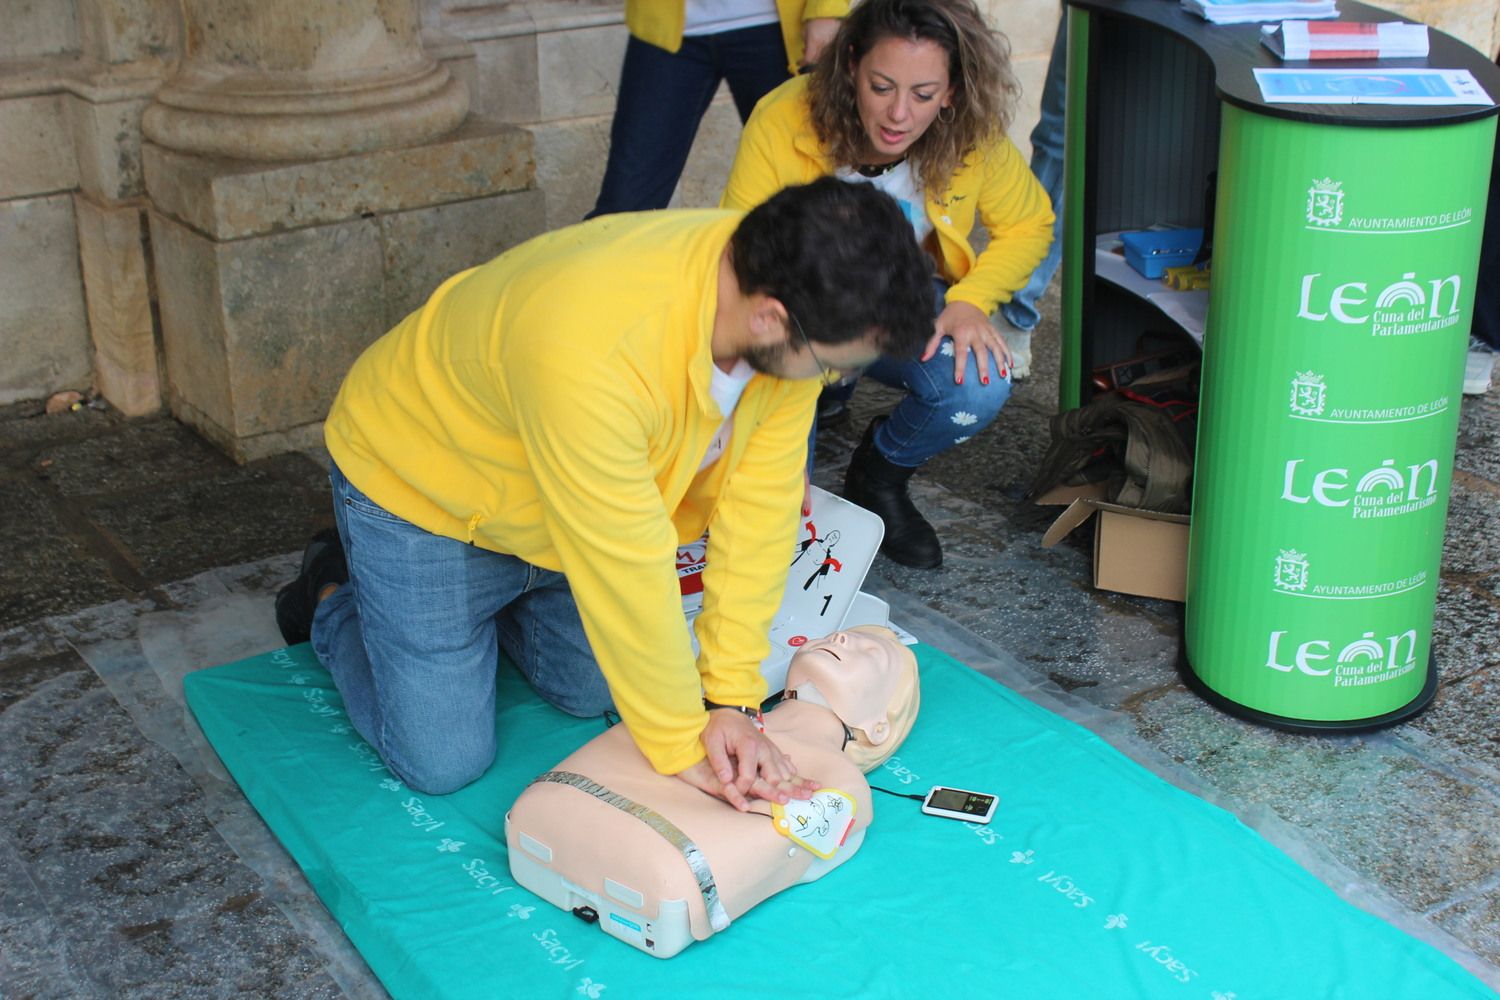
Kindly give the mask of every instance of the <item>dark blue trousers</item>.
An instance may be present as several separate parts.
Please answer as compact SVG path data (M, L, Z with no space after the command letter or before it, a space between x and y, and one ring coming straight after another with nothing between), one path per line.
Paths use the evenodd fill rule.
M700 123L720 83L726 80L743 123L762 96L787 79L787 56L779 24L773 24L683 39L682 48L674 54L630 36L622 69L607 165L597 202L587 218L610 213L666 208L683 170Z
M1491 168L1490 183L1474 303L1474 314L1471 333L1500 352L1500 193L1500 138L1500 130L1497 130L1496 148Z

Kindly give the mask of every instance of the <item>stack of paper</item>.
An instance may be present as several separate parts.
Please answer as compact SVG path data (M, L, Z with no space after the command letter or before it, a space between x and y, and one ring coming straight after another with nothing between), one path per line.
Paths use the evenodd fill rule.
M1426 57L1429 49L1427 27L1422 24L1395 22L1377 23L1288 21L1262 26L1261 42L1284 60L1407 58Z
M1181 7L1216 24L1278 21L1286 19L1318 19L1338 16L1335 0L1181 0Z

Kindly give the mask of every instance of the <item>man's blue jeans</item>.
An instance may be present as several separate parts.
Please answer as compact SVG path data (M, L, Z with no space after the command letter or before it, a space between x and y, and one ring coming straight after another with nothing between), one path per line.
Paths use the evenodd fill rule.
M498 652L502 647L542 697L565 712L580 716L598 715L613 703L588 643L566 578L518 559L433 534L385 511L350 483L335 465L330 472L337 525L345 550L351 579L318 606L312 629L313 649L331 674L355 727L397 777L415 790L433 794L452 792L483 774L495 756L495 699Z
M788 78L785 46L779 24L772 24L683 39L678 53L670 53L633 37L628 38L611 132L611 146L599 195L588 219L603 214L666 208L683 171L700 123L721 81L727 81L742 123L762 96Z
M1053 241L1046 256L1033 272L1027 284L1001 307L1001 313L1010 326L1022 331L1032 331L1041 319L1035 305L1046 290L1062 260L1064 148L1065 144L1066 24L1064 20L1059 24L1045 79L1040 105L1040 118L1030 137L1032 146L1031 169L1051 200L1055 215Z

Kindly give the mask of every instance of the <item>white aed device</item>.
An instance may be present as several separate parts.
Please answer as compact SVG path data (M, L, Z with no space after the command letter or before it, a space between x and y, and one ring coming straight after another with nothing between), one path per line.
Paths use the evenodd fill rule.
M796 543L789 555L789 570L779 608L770 625L770 652L759 668L771 695L784 690L791 657L807 641L856 624L888 625L889 605L859 591L883 540L884 524L880 517L816 486L810 489L810 512L802 517ZM703 607L703 576L707 554L707 535L677 549L677 566L685 616L695 657L699 651L695 622Z
M922 811L926 814L975 823L984 823L989 821L993 815L998 801L998 796L947 786L934 786L927 794L922 803Z

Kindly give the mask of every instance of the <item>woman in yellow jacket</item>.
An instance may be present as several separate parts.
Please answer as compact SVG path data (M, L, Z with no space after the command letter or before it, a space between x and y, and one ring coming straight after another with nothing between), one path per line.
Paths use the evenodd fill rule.
M727 81L742 122L760 98L804 64L814 62L837 28L837 20L847 12L849 0L627 0L625 15L629 36L620 78L608 160L597 201L589 216L667 207L685 165L699 125L720 83Z
M879 514L887 526L882 551L899 563L926 568L941 565L941 548L935 532L910 500L906 484L915 470L934 455L969 439L992 422L1010 395L1009 350L987 317L1025 283L1050 246L1053 212L1047 195L1005 133L1020 89L1009 67L1006 41L988 27L971 0L867 0L853 9L810 76L794 78L764 97L747 123L721 205L749 209L785 186L830 174L853 183L870 183L896 198L932 259L939 292L934 332L920 361L881 360L867 373L908 393L890 414L871 423L849 464L845 497ZM969 240L977 224L989 235L987 249L976 255Z

